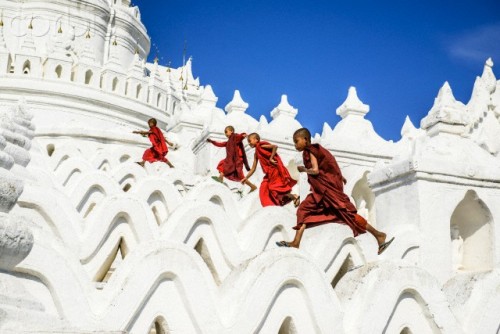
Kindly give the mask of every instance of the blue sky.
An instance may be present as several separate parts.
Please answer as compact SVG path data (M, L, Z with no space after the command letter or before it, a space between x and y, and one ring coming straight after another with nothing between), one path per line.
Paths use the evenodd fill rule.
M417 126L430 109L439 89L448 80L456 98L465 103L469 101L475 77L481 75L485 60L490 57L499 64L493 69L500 78L500 20L500 0L454 1L378 1L290 0L284 1L240 0L227 1L173 0L154 1L148 0L135 0L153 43L150 60L158 53L161 63L182 66L183 41L187 40L187 55L193 57L193 74L200 77L202 85L210 84L219 98L218 106L222 108L230 101L235 89L240 90L243 99L251 105L247 112L257 118L263 114L270 120L269 112L279 103L282 94L287 94L290 104L299 109L298 121L313 131L321 133L324 121L334 127L340 119L335 110L345 100L349 86L355 86L362 101L372 107L367 117L373 124L376 131L385 139L399 140L401 127L407 114Z

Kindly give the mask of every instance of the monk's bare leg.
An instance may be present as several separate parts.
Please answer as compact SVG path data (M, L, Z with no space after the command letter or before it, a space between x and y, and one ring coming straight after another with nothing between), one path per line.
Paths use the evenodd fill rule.
M298 207L300 203L300 196L296 194L290 193L289 193L284 197L288 200L292 201L294 205L294 207Z
M135 162L138 164L143 167L144 167L145 163L144 159L143 161L139 162Z
M372 226L368 223L366 225L366 230L375 237L379 246L383 244L386 240L386 233L379 231Z
M248 180L247 180L243 183L247 185L251 188L250 192L252 192L256 190L258 188L255 185Z
M164 159L167 160L165 162L170 168L174 168L174 166L168 159Z
M293 241L289 243L288 242L289 247L299 248L302 237L303 234L306 227L306 224L301 224L300 228L297 230Z

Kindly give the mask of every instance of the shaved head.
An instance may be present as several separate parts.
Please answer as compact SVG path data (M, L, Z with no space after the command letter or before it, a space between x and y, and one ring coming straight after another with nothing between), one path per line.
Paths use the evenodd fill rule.
M293 137L300 137L305 138L309 143L311 140L311 135L310 131L306 128L301 128L297 130L294 133Z
M260 141L260 139L261 139L259 134L254 132L254 133L249 134L248 137L249 138L254 137L258 140Z

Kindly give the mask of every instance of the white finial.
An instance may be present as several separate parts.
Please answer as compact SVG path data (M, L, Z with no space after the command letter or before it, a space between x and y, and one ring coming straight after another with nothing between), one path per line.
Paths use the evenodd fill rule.
M226 105L225 110L227 113L238 112L244 113L247 109L248 109L249 105L248 103L244 102L240 94L239 90L235 90L234 95L232 101L227 104L229 105Z
M435 101L435 104L444 105L450 105L454 104L456 101L451 88L447 80L440 89L438 93L438 95Z
M212 89L211 85L206 85L203 92L201 97L201 101L206 102L212 102L215 106L215 104L218 100L217 96L215 94Z
M324 122L323 129L321 137L324 138L326 138L332 135L333 131L331 127L330 127L328 123Z
M489 57L485 63L485 65L489 67L493 67L494 65L494 61L493 63L491 56L490 59Z
M401 130L401 136L403 137L412 133L417 130L413 123L412 122L409 116L407 115L404 123Z
M437 124L447 125L445 126L437 127L431 131L431 135L437 134L443 132L455 134L460 134L467 123L467 117L465 111L465 106L460 102L456 101L451 88L448 82L445 82L439 91L433 106L426 117L421 122L421 128L429 131Z
M355 87L351 86L348 91L348 95L345 101L336 111L337 115L342 116L340 117L345 118L348 116L352 115L364 117L370 110L369 105L364 104L357 96L357 92Z
M281 97L281 100L279 105L271 111L271 116L274 120L275 119L281 115L285 115L293 118L297 115L298 111L298 109L294 108L289 104L287 96L283 94Z
M266 117L263 115L261 115L260 119L259 117L259 122L257 127L257 131L261 131L269 125L269 124Z
M496 88L497 81L492 69L493 65L494 65L492 59L488 58L484 66L483 73L481 77L481 79L485 85L486 88L490 94L494 92Z

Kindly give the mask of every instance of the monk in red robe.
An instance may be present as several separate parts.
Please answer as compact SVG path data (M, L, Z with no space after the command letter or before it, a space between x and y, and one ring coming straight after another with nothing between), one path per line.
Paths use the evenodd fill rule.
M357 214L357 210L343 190L344 179L334 156L319 144L311 144L311 135L308 129L303 128L296 131L293 137L295 148L303 153L304 166L298 166L298 171L308 173L308 180L312 191L300 205L297 211L297 225L293 228L297 231L293 242L276 242L279 247L299 247L303 233L306 228L332 222L344 224L351 228L355 237L367 231L375 237L379 246L378 254L381 254L390 244L394 238L386 242L386 233L377 230L372 226L361 216Z
M157 122L155 118L148 119L148 124L150 128L149 131L133 131L133 133L140 134L145 137L147 135L153 146L145 151L142 157L143 161L137 163L144 167L146 161L151 163L159 161L166 163L169 167L173 168L174 167L166 157L168 152L168 148L167 144L171 146L175 146L165 138L161 130L156 126Z
M283 206L293 200L295 205L298 207L299 197L291 193L293 187L297 182L290 175L283 163L280 156L276 153L278 146L260 140L260 136L256 133L251 133L247 138L250 147L255 148L255 153L253 165L247 175L242 181L243 183L250 178L256 170L257 162L260 162L261 167L265 175L260 186L259 196L262 206Z
M218 182L222 182L224 177L230 180L238 182L242 181L244 179L243 166L248 170L250 169L247 159L244 147L242 142L246 135L245 133L239 134L235 133L234 126L227 126L224 131L225 135L229 140L225 142L219 142L209 139L207 141L218 147L226 147L226 158L220 161L217 167L219 173L218 177L214 176L213 178ZM251 192L258 188L247 179L244 183L251 188Z

